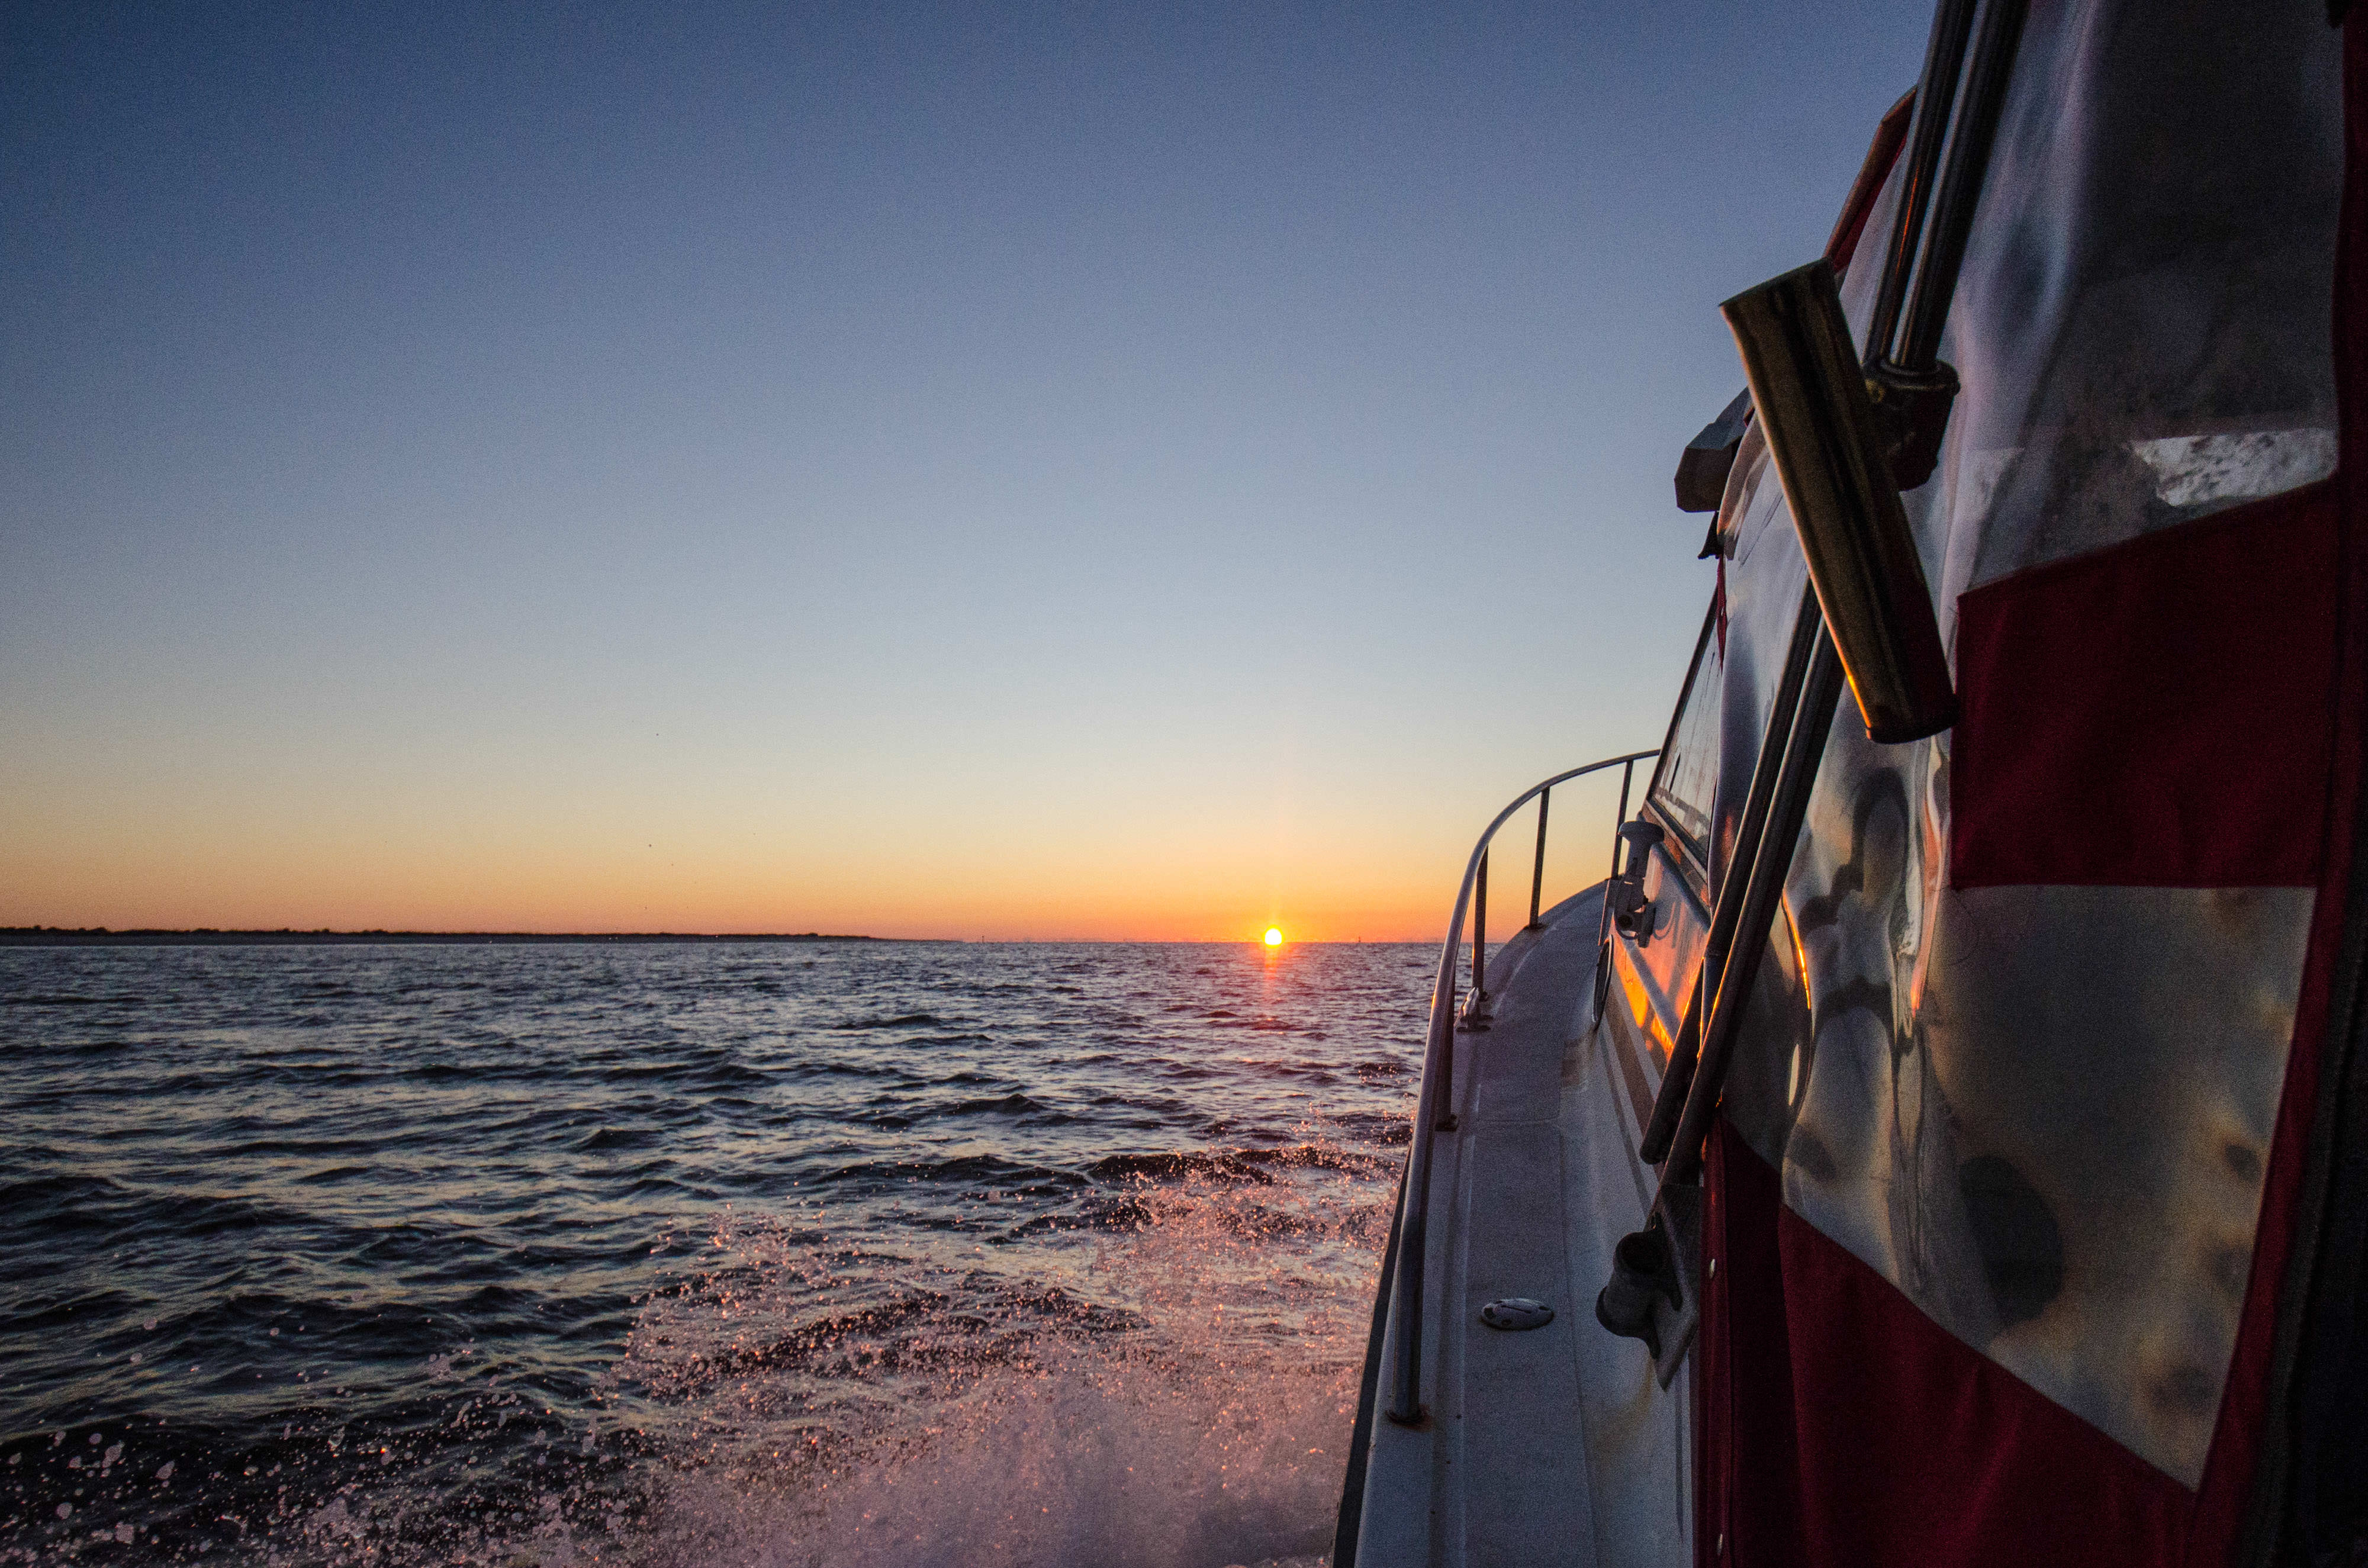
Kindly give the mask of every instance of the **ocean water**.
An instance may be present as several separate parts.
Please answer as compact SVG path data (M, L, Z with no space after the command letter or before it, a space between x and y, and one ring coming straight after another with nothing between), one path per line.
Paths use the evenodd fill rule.
M1317 1557L1328 1548L1387 1210L1410 1112L1434 949L1399 946L659 945L0 949L0 1562L1078 1564L1195 1568Z

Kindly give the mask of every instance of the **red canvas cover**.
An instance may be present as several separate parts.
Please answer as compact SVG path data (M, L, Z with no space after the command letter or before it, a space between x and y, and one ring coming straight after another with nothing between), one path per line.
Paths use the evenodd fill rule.
M2313 895L2249 1251L2240 1252L2242 1300L2201 1467L2181 1480L2011 1370L1869 1263L1866 1237L1846 1244L1786 1199L1816 1162L1768 1155L1769 1124L1734 1105L1713 1135L1706 1174L1705 1292L1695 1359L1698 1562L1710 1564L2225 1563L2247 1526L2282 1285L2291 1267L2335 953L2343 921L2368 692L2368 557L2362 533L2368 461L2360 403L2367 380L2368 247L2368 40L2355 22L2343 36L2344 188L2332 301L2340 461L2333 477L2066 556L2035 534L2030 565L1998 573L1969 553L1933 578L1967 590L1947 603L1965 717L1941 757L1947 882L1953 888L2294 889ZM1921 990L1884 1003L1905 1018ZM1865 876L1864 849L1853 839L1848 865Z
M1963 709L1952 745L1951 881L1959 887L2023 884L2204 887L2312 886L2318 879L2323 824L2308 801L2328 770L2334 710L2338 497L2331 481L2234 509L2094 555L2037 568L1969 592L1959 601L1958 683Z
M1958 817L2014 844L2041 843L2112 880L2135 880L2104 854L2171 856L2202 876L2226 875L2263 820L2250 789L2192 790L2182 812L2135 817L2100 850L2055 835L2065 768L2100 765L2078 740L2150 703L2149 674L2185 667L2135 657L2031 662L2024 654L2063 646L2046 633L2049 604L2079 585L2084 595L2138 585L2178 597L2202 565L2300 585L2301 614L2284 618L2276 593L2231 592L2210 646L2229 649L2248 678L2294 699L2294 733L2248 756L2285 798L2308 797L2310 837L2278 871L2318 884L2319 897L2240 1330L2203 1483L2192 1493L1943 1330L1892 1285L1783 1205L1777 1173L1725 1121L1713 1140L1704 1256L1718 1264L1705 1294L1701 1353L1700 1562L1760 1565L2224 1562L2243 1524L2265 1394L2267 1362L2316 1094L2329 974L2340 930L2367 690L2359 629L2368 608L2357 488L2345 473L2337 482L2216 517L2192 537L2149 538L2096 558L1997 584L1978 614L2032 641L2014 653L2001 641L1965 679L1967 720L2003 752L2030 698L1985 699L1978 679L2036 680L2049 712L2021 772L2000 767L2026 793L2002 801L1966 798L1991 787L1984 773L1956 784ZM2136 835L2149 820L2176 825L2176 835L2152 844ZM2006 859L1977 845L1978 871Z

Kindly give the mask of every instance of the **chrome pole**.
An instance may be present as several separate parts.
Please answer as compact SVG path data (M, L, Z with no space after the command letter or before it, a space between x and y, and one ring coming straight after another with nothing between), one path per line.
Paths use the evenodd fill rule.
M1547 839L1548 812L1551 788L1540 790L1532 885L1528 929L1542 929L1541 899L1543 868Z
M1692 1183L1702 1167L1703 1147L1723 1086L1726 1068L1791 868L1845 682L1842 665L1822 620L1770 803L1768 827L1748 873L1734 936L1714 989L1704 987L1712 1001L1702 1029L1696 1070L1688 1090L1664 1169L1663 1185Z
M1638 1153L1646 1165L1659 1165L1667 1156L1694 1075L1705 1006L1713 998L1740 918L1749 875L1765 832L1783 756L1813 653L1824 624L1813 586L1804 585L1791 640L1738 824L1720 875L1702 964Z
M1984 11L1966 76L1958 122L1936 194L1930 233L1907 308L1896 366L1911 374L1933 369L1984 183L2024 20L2027 0L1991 0Z
M1974 20L1975 0L1942 0L1935 13L1913 112L1903 190L1886 251L1884 268L1865 345L1870 358L1887 357L1894 339L1940 163Z
M1623 765L1620 802L1615 819L1611 864L1608 876L1617 877L1620 868L1619 864L1621 841L1618 829L1626 824L1634 764L1632 760Z
M1475 994L1473 1017L1476 1021L1486 1014L1486 969L1485 950L1489 855L1484 851L1478 871L1474 906L1472 959L1473 990Z

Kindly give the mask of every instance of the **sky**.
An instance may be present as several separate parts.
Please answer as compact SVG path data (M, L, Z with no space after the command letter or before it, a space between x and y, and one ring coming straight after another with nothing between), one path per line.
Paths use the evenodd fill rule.
M586 6L106 5L13 7L0 31L0 926L832 932L1009 939L1436 938L1476 833L1538 778L1661 740L1713 583L1669 484L1679 450L1742 384L1719 301L1818 253L1882 111L1914 81L1930 16L1920 5ZM1555 801L1549 901L1602 875L1611 801L1574 789ZM1492 928L1526 917L1529 829L1497 860Z

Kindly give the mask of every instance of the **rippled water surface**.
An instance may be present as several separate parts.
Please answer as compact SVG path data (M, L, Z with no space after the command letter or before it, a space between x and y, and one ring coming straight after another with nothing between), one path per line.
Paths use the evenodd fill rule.
M1326 1550L1435 950L1404 946L735 945L0 949L0 1560L94 1562L1230 1564Z

